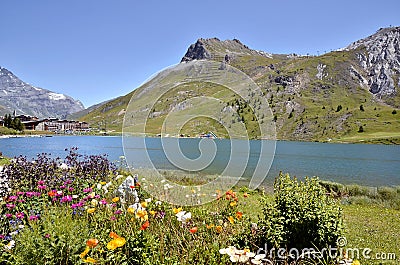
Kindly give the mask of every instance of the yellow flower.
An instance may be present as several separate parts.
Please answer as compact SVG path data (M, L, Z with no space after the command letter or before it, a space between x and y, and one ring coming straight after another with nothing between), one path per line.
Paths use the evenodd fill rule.
M115 250L116 248L124 246L126 242L125 238L121 237L117 237L119 238L116 238L112 240L107 244L107 248L110 250Z
M99 183L102 185L105 185L106 183L107 182L103 181Z
M173 213L176 214L182 211L183 210L181 206L180 208L173 208Z
M94 259L90 257L87 258L83 260L83 261L87 263L94 263L98 262Z
M141 206L144 208L147 208L148 204L145 200L144 202L141 202Z
M153 217L156 213L156 211L152 210L150 210L149 212Z
M206 228L209 229L213 228L215 226L213 224L207 225L209 224L206 224Z
M221 233L223 229L222 230L222 226L218 225L219 226L215 226L216 231L217 233Z
M87 213L91 214L95 212L96 208L89 208L88 210L87 208Z
M90 250L90 248L88 245L83 252L78 256L82 259L87 255Z
M236 201L232 201L231 203L230 201L230 206L233 207L237 205Z
M148 215L146 210L138 210L135 215L135 216L137 219L141 219L141 221L145 221L148 220Z
M135 213L135 209L131 207L130 206L127 210L128 213L133 214Z
M117 202L121 199L118 197L114 197L112 200L112 202L116 203Z
M228 219L231 224L234 224L234 218L231 216L229 216Z
M360 262L358 260L354 260L351 265L360 265Z
M95 207L98 205L98 201L96 199L92 199L91 204L94 208Z

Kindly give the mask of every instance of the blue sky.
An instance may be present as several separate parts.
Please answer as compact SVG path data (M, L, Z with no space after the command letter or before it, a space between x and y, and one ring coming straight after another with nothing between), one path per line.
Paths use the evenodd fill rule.
M168 1L100 0L70 0L66 1L40 0L6 0L1 2L0 29L0 66L7 68L23 80L33 85L69 95L82 101L86 107L99 102L129 93L154 73L166 67L179 62L190 44L201 38L217 37L222 40L237 38L251 48L276 53L316 54L344 47L352 42L374 33L381 27L400 26L400 0L363 1L357 0L315 1L284 0L236 1L215 0L189 1L172 0Z

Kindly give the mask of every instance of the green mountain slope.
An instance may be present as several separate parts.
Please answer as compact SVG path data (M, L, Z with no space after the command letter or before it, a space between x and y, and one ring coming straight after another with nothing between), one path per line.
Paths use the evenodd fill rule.
M400 143L400 96L398 92L400 88L400 27L381 29L375 34L354 43L340 51L335 51L318 56L278 55L252 50L237 40L199 39L195 44L191 45L181 61L182 63L193 60L212 60L233 66L250 76L260 87L273 112L276 126L278 139L316 141L373 142ZM237 105L235 97L218 86L208 87L202 85L199 93L199 84L188 84L184 87L178 87L164 95L154 110L158 117L151 117L148 127L152 133L160 133L163 120L170 109L177 105L179 101L196 96L213 96L217 94L227 105L231 105L251 130L254 118L242 103ZM123 119L123 113L133 92L127 95L108 102L92 111L81 119L89 121L92 126L107 122L107 127L120 131ZM194 121L182 128L182 133L194 135L211 130L217 131L223 137L227 133L215 123L205 119ZM157 91L138 87L137 92L157 94Z

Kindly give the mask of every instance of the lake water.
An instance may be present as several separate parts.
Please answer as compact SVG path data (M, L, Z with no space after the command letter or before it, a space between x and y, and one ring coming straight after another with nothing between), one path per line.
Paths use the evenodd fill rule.
M277 141L275 156L266 181L271 183L279 171L286 172L299 177L310 176L318 176L322 179L340 182L347 184L353 183L371 186L383 186L400 185L400 147L393 145L340 144L285 141ZM29 138L12 138L0 139L0 151L6 156L11 157L23 155L31 158L42 152L49 153L54 157L58 156L62 158L66 155L65 148L78 147L79 153L87 155L94 154L107 154L111 161L117 161L124 152L122 145L122 137L100 136L53 136L55 137ZM228 161L230 153L229 140L215 140L218 150L214 161L205 169L206 173L218 174ZM147 138L148 148L152 161L158 168L173 169L174 167L166 158L162 150L159 138ZM201 139L181 139L182 153L194 159L199 155L198 144ZM258 160L259 149L257 147L259 141L250 141L251 147L250 158L243 177L250 177ZM143 149L137 149L131 144L125 150L129 157L134 157L134 166L139 167L145 153ZM240 153L234 155L239 157Z

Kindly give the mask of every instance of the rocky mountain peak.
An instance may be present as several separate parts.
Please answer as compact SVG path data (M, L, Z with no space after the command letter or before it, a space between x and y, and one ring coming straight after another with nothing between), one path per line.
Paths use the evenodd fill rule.
M389 28L381 28L374 34L368 37L355 42L346 47L346 50L356 50L357 57L362 68L367 72L368 78L368 84L370 92L378 96L378 97L395 95L400 86L400 27L391 27Z
M83 110L84 106L81 102L63 94L57 93L41 88L35 87L21 80L10 71L0 66L0 115L16 112L20 114L35 116L42 118L53 117L64 118L69 114Z
M181 60L181 62L185 62L193 60L211 59L218 61L226 61L233 57L248 55L259 56L272 57L272 55L267 53L251 49L245 45L238 39L228 40L221 41L220 39L216 38L207 38L209 39L199 38L195 44L190 45L186 53Z

